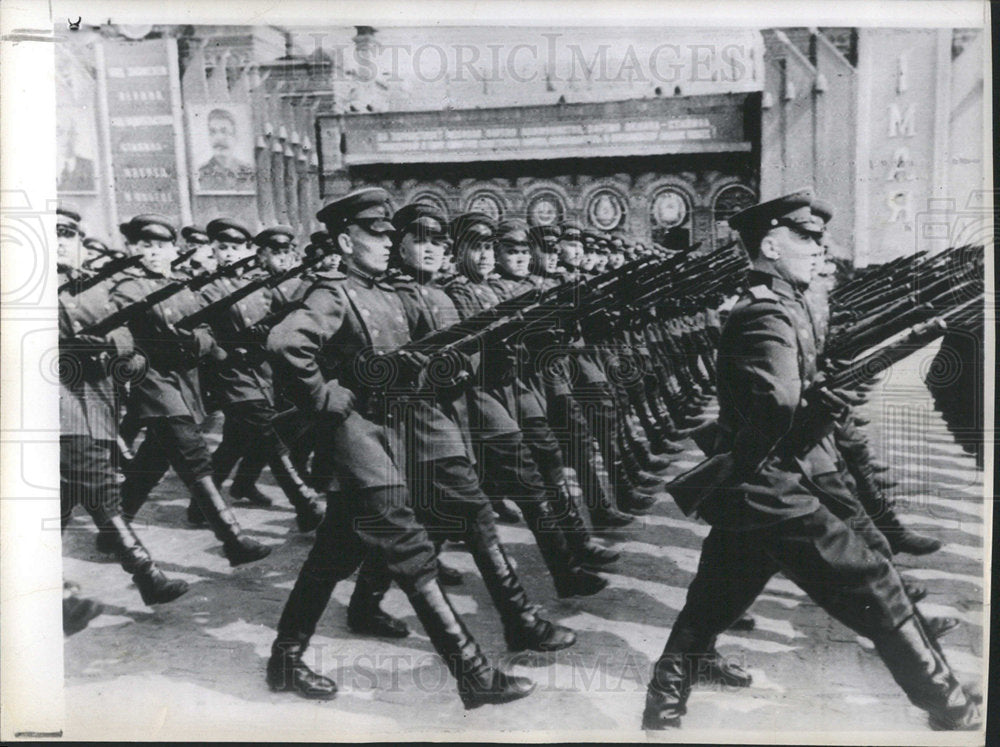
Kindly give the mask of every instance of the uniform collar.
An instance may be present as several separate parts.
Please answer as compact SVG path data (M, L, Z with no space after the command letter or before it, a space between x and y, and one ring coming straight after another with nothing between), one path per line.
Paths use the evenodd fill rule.
M792 300L801 300L802 294L789 282L775 275L760 270L754 269L749 272L749 286L764 284L780 296Z
M385 290L393 290L389 280L385 275L374 276L364 272L357 268L352 266L345 267L346 276L366 288L378 287Z

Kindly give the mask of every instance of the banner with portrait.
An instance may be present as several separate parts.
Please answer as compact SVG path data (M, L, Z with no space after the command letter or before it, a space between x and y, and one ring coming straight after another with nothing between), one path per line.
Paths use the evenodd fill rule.
M186 103L187 115L187 128L192 160L192 178L195 194L254 194L257 190L254 150L252 113L249 103Z
M92 48L84 46L56 45L56 78L57 92L56 99L57 163L56 186L60 194L96 194L98 187L98 136L96 112L96 83Z

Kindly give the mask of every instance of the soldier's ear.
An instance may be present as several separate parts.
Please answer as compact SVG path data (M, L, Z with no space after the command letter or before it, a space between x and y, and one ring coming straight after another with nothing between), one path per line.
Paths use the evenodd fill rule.
M776 241L772 236L768 235L760 241L759 255L772 261L780 259L781 253Z
M337 234L337 243L344 255L348 255L353 254L353 243L349 234L345 231Z

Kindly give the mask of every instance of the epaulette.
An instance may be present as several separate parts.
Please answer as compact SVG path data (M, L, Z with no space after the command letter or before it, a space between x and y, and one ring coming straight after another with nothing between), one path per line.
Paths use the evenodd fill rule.
M464 285L471 283L470 279L464 275L459 273L449 277L445 282L443 287L448 288Z
M769 287L763 284L748 287L747 294L755 300L762 300L779 301L778 295Z

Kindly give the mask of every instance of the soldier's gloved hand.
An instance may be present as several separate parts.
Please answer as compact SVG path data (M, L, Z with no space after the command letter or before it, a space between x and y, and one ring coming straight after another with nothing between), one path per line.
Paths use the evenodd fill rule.
M351 390L341 386L335 381L329 381L324 384L321 399L320 410L338 421L345 419L354 409L356 402L354 394Z
M529 350L533 353L537 353L551 347L559 345L563 342L564 334L562 330L554 327L534 329L519 337L520 342Z
M517 353L512 347L506 344L501 344L485 351L481 362L480 371L481 379L485 388L489 389L506 386L515 380L519 359Z
M138 351L134 351L131 355L122 357L120 366L116 367L117 374L116 379L119 375L122 381L134 382L139 380L145 373L148 368L148 360L142 352Z
M451 397L456 396L474 381L474 366L472 360L465 354L456 350L450 350L436 353L428 358L422 383L429 386L441 396Z
M399 350L397 356L401 369L405 377L415 380L426 367L429 361L429 357L424 353L417 351L411 351Z

